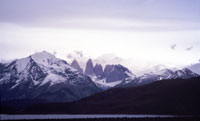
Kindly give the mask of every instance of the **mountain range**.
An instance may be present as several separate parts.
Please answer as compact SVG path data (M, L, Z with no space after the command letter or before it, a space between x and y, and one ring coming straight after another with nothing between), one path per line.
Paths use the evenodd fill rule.
M14 100L40 100L43 102L70 102L77 101L86 97L103 92L107 90L118 88L132 88L149 84L162 80L189 79L196 77L200 76L187 68L184 68L180 70L171 70L166 68L155 72L150 72L138 77L134 74L127 68L122 65L118 64L109 64L104 67L100 64L93 65L92 59L87 60L85 71L81 68L77 60L75 60L70 64L63 60L56 57L52 54L45 51L37 53L33 54L25 58L13 60L12 62L6 63L0 63L0 86L1 102L6 102Z
M199 75L187 68L173 70L161 67L160 66L156 67L155 66L156 70L146 73L145 73L141 76L136 77L129 69L119 64L115 65L106 65L104 69L103 69L102 65L97 63L94 67L92 59L89 59L86 64L86 68L84 72L84 74L90 76L94 83L100 88L104 89L108 89L114 87L125 87L136 86L151 83L155 81L163 80L168 79L188 79L194 77L198 77ZM82 70L78 64L78 63L75 59L72 63L76 62L76 67L74 66L72 66L78 70Z

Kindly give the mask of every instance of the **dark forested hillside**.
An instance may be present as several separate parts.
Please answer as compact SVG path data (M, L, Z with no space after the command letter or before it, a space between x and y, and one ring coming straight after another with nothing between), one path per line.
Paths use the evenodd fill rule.
M69 103L52 103L35 105L31 107L24 111L24 113L55 113L78 114L182 114L184 115L189 114L196 115L194 114L200 115L200 97L199 99L200 93L200 78L185 79L181 79L169 80L158 81L147 85L135 87L125 88L114 88L88 97L75 102Z

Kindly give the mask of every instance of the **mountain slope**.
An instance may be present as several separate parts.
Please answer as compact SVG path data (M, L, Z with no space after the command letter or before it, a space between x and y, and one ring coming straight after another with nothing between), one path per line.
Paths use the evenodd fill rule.
M91 59L89 59L86 64L86 68L84 74L87 75L93 75L94 74L94 70L93 63Z
M57 58L53 55L45 51L38 53L34 54L26 58L15 60L10 63L5 64L1 65L0 74L1 99L1 101L17 99L39 99L48 101L53 102L58 102L63 101L65 102L77 100L84 97L91 95L97 92L101 91L91 80L89 77L82 74L77 71L73 68L65 61Z
M198 62L198 63L190 65L191 66L188 66L189 69L196 73L200 75L200 62Z
M191 71L190 69L186 68L185 68L178 70L172 69L174 70L168 69L164 66L160 65L156 66L149 70L150 72L138 77L137 77L127 68L119 64L117 65L109 65L109 64L105 66L104 71L101 65L97 63L94 68L91 58L87 62L86 67L85 74L91 77L91 78L96 85L100 88L105 90L106 89L112 88L115 87L127 87L138 86L151 83L155 81L163 80L168 79L177 79L179 78L184 79L188 79L194 77L198 77L199 75Z
M127 68L119 64L115 65L106 65L104 69L103 69L102 65L97 63L94 67L91 59L90 58L87 62L86 66L85 75L86 75L90 76L93 82L100 88L105 90L116 86L117 85L123 85L127 84L131 82L135 82L136 78L136 76Z
M78 72L83 73L83 70L80 66L76 60L73 60L72 64L71 62L71 67L72 67L76 69L77 69Z
M119 64L117 65L106 65L106 66L103 73L104 77L103 79L102 77L102 79L95 76L93 76L93 80L97 85L98 86L104 89L108 89L120 85L122 86L130 83L134 83L136 80L137 79L135 75L127 68Z
M187 68L183 68L185 69L177 70L173 71L169 69L162 69L158 71L154 72L145 73L145 74L139 77L138 78L138 84L140 85L154 82L155 81L169 79L188 79L194 77L199 77L199 75L193 72Z
M200 115L200 97L199 99L200 91L199 87L200 83L200 77L196 78L186 79L178 79L158 81L147 85L137 87L125 88L113 88L104 92L98 93L89 97L80 100L80 101L69 103L59 103L45 104L35 105L25 111L27 113L66 113L71 114L69 113L76 114L178 114L182 115L185 114L189 114L193 115L195 114Z

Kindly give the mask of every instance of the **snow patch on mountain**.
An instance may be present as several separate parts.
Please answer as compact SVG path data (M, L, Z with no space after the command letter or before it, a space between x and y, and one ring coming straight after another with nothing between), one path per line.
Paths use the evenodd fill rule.
M105 77L104 79L100 79L96 76L92 75L94 76L90 76L90 77L92 80L96 85L98 87L105 90L110 88L114 87L122 82L122 80L120 80L112 82L106 82L106 81Z
M35 59L35 63L36 62L39 64L41 64L45 66L49 66L51 63L51 65L55 63L59 63L57 62L61 59L58 59L53 55L45 51L37 53L36 53L32 55L31 56L34 61Z
M129 77L126 79L132 80L136 79L136 75L132 74L131 72L125 71L125 75L126 73Z
M16 61L16 67L18 72L22 72L26 67L30 60L30 58L25 58L17 60Z
M41 86L47 83L50 83L50 87L51 86L55 84L61 83L67 81L66 78L63 77L56 74L50 73L49 73L47 77L44 79L40 85Z
M51 68L58 70L61 70L59 71L66 69L64 68L69 68L73 71L77 71L76 69L67 64L67 62L63 60L57 58L53 55L45 51L37 53L36 53L32 55L31 56L32 59L42 67L46 67Z

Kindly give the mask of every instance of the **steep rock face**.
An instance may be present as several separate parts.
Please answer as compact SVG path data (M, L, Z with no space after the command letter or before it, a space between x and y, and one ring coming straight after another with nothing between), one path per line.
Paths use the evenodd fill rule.
M73 68L65 61L57 58L53 55L47 52L40 52L42 53L37 53L26 58L15 60L10 63L5 64L1 64L0 71L0 75L1 101L4 101L18 99L40 99L52 102L67 102L77 100L84 97L91 95L97 92L101 91L92 81L89 77L82 74L78 72Z
M0 63L0 72L4 71L3 70L4 64Z
M101 64L96 64L94 68L92 69L92 60L89 60L86 67L86 70L90 70L88 69L93 70L89 72L92 72L87 76L90 76L91 77L93 82L100 88L104 90L108 89L117 85L123 85L131 82L135 82L136 80L136 76L130 71L125 67L124 67L121 65L106 65L103 72L103 68ZM87 72L89 71L85 71ZM93 75L92 73L93 71Z
M4 70L4 64L0 63L0 78L2 78L3 68Z
M121 80L127 80L125 79L130 78L130 74L132 74L127 68L122 66L123 65L118 64L120 65L107 65L104 71L106 79L106 82L113 82Z
M78 72L83 73L83 70L80 66L76 60L73 60L72 64L71 62L71 66L76 69L77 69Z
M114 68L114 65L106 65L104 70L104 74L106 78L111 72Z
M104 77L103 69L101 64L96 64L94 68L94 72L96 76L100 79L103 79Z
M91 59L89 59L86 64L86 66L85 73L83 74L88 75L94 75L94 70L93 63Z

